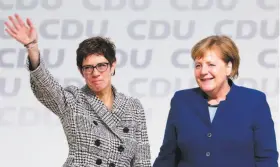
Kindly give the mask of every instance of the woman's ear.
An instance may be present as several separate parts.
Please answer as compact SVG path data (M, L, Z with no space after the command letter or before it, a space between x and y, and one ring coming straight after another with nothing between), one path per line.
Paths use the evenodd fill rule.
M112 76L115 75L116 61L114 61L111 66L111 71L110 71Z
M227 72L226 72L228 77L231 76L232 70L232 62L228 62L227 67Z

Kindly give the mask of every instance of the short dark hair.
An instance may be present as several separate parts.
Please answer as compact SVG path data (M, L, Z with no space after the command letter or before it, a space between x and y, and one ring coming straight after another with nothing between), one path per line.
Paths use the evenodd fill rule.
M84 59L88 56L94 54L98 54L102 55L109 61L110 65L111 66L116 60L116 55L115 45L109 38L99 36L88 38L87 38L79 44L79 46L76 51L76 56L77 54L76 61L77 65L81 72L82 68L82 64Z

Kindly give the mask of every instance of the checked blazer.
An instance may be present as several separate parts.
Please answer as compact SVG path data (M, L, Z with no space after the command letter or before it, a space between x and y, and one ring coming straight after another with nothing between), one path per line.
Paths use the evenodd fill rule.
M87 86L80 88L74 86L70 86L63 88L53 77L45 66L44 61L40 57L40 65L32 71L29 66L29 59L27 62L28 69L30 70L30 82L32 91L38 100L55 114L59 117L67 139L69 148L69 152L68 157L62 167L151 167L150 156L150 147L147 132L145 114L143 108L139 100L135 98L129 97L119 92L112 86L113 91L115 96L112 111L108 111L107 107L95 95Z

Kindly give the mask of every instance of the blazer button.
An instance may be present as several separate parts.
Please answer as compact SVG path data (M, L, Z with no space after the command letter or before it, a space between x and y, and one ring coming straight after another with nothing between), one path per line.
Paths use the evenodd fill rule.
M115 164L114 163L110 163L109 166L110 167L115 167Z
M96 146L100 146L101 143L100 140L96 139L98 140L95 140L95 144Z
M101 159L97 159L96 162L97 165L101 165L102 164L102 160Z
M206 156L209 157L211 155L210 152L206 152Z
M119 146L118 149L119 152L123 152L124 151L124 147L123 146Z
M128 133L129 132L129 128L125 127L123 130L124 133Z
M95 121L92 122L96 125L97 125L99 124Z
M212 133L208 133L207 135L210 139L212 137Z

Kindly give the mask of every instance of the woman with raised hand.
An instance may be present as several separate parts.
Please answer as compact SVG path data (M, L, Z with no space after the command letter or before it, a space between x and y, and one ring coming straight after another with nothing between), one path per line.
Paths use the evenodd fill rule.
M138 99L127 96L117 90L111 83L111 78L115 73L116 63L115 46L108 38L100 37L94 37L86 39L79 44L76 53L77 66L81 74L85 80L85 86L81 88L70 86L64 88L55 80L46 67L40 53L38 46L38 36L35 28L30 19L26 19L26 24L19 15L15 14L15 16L8 16L9 21L5 22L7 33L12 37L23 45L28 50L28 68L30 72L30 77L31 89L38 100L45 106L58 116L61 122L67 138L69 147L69 152L68 157L63 167L78 167L82 166L87 167L150 167L150 147L148 139L144 109Z

